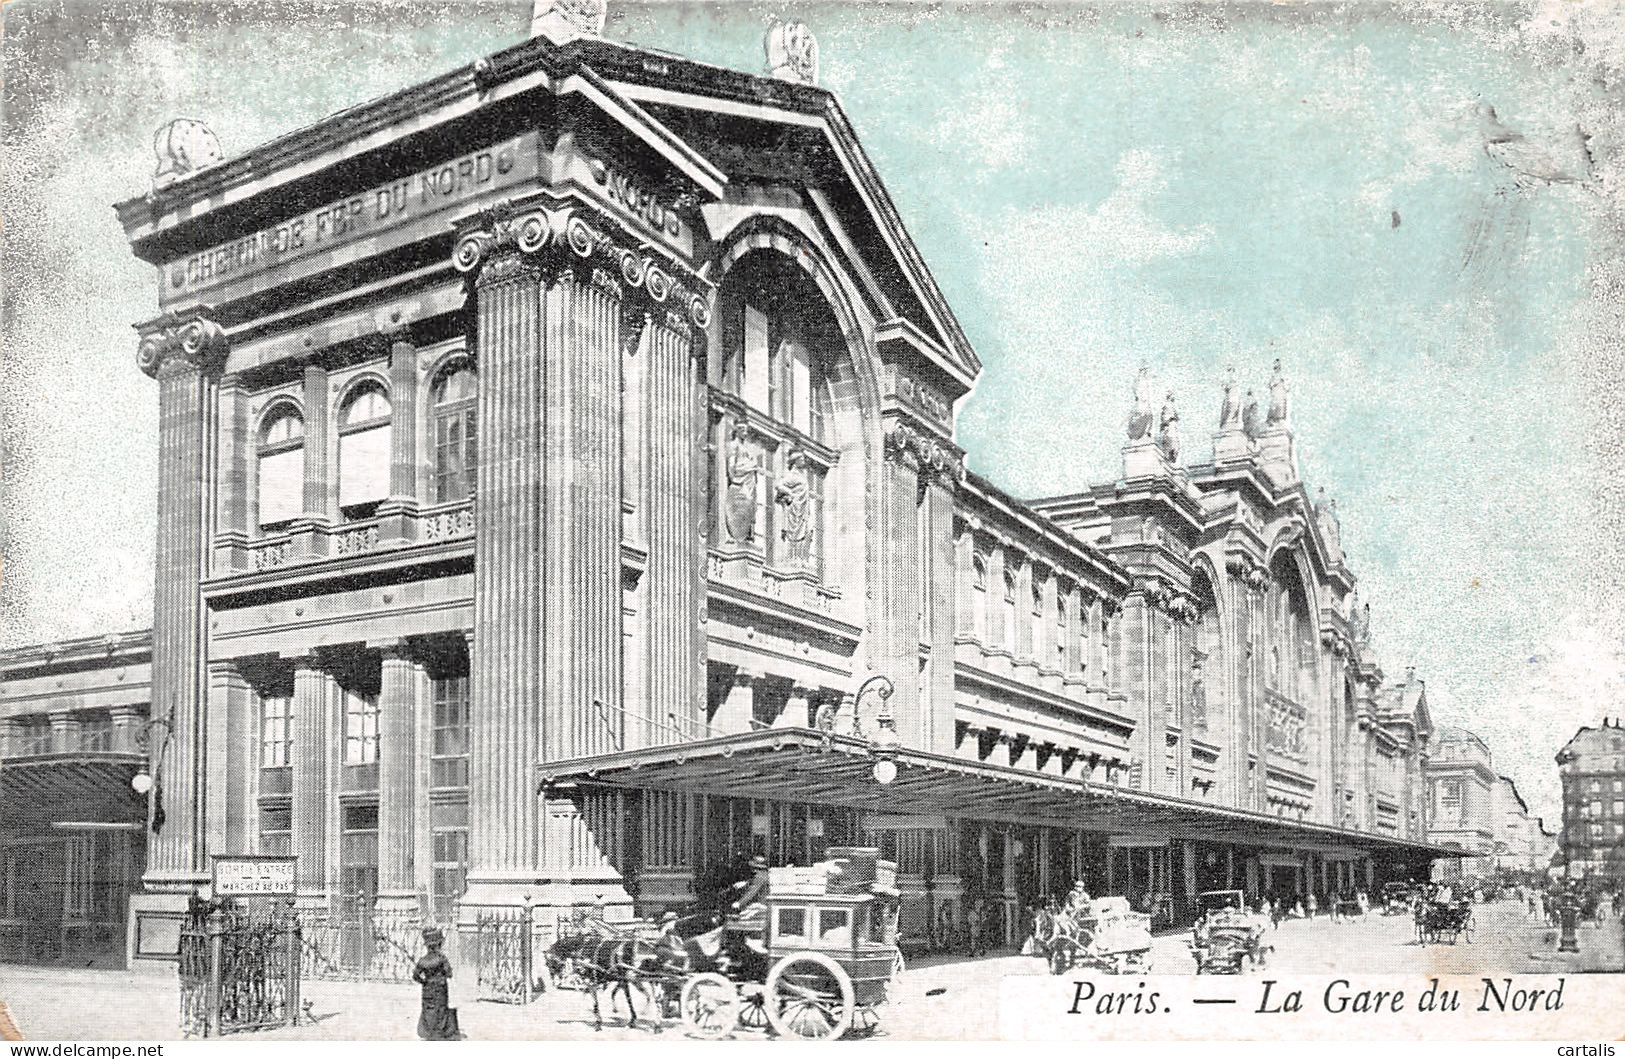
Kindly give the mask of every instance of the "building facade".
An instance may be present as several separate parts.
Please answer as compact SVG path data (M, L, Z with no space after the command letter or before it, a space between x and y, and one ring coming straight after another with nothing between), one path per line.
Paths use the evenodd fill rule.
M1340 547L1334 506L1312 503L1296 471L1285 378L1276 369L1268 421L1227 389L1212 464L1181 464L1173 409L1152 414L1140 383L1122 479L1080 495L1024 503L964 469L953 417L981 368L834 96L816 85L816 47L803 26L774 28L768 76L739 73L602 40L569 9L542 4L532 40L199 170L167 162L161 184L117 207L134 254L158 268L160 316L140 327L139 364L155 380L161 421L151 721L170 735L151 755L167 825L150 835L131 937L164 937L215 854L292 855L306 908L346 901L466 926L489 910L601 904L620 915L713 898L751 855L804 864L832 845L873 842L899 863L905 944L941 943L978 901L1009 938L1026 909L1080 881L1178 920L1203 889L1332 891L1428 871L1423 777L1431 729L1420 681L1386 685Z
M1559 852L1564 873L1571 878L1603 878L1618 884L1625 881L1625 729L1616 718L1597 727L1581 727L1556 756L1563 792L1563 824L1559 842Z
M1492 813L1496 829L1492 856L1488 865L1491 873L1499 879L1545 880L1552 855L1556 849L1556 836L1547 831L1541 818L1530 814L1526 803L1510 777L1499 775L1491 793Z
M1430 801L1429 840L1439 846L1462 851L1463 856L1438 860L1434 865L1435 878L1452 880L1488 872L1494 852L1500 823L1493 799L1498 780L1489 748L1479 737L1461 728L1445 727L1439 729L1426 772Z

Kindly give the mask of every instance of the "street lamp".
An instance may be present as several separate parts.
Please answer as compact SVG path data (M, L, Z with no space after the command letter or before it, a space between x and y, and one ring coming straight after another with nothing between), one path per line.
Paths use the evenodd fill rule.
M854 697L853 733L862 737L861 717L864 696L873 689L880 697L881 703L876 719L876 731L870 739L876 759L872 769L872 777L879 784L886 785L894 781L898 771L895 758L900 742L888 701L896 689L893 682L881 673L866 679Z
M156 754L147 754L153 770L149 773L145 765L132 776L130 783L135 793L149 799L148 825L151 831L157 833L163 825L164 815L162 803L161 776L162 762L172 736L172 721L167 717L148 718L137 731L135 740L144 753L150 750L152 728L161 726L164 730L164 736Z

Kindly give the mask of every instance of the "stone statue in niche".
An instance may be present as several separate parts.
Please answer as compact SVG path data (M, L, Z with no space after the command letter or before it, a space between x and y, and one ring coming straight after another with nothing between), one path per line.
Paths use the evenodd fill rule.
M1228 369L1223 384L1223 394L1220 413L1219 430L1226 432L1242 430L1242 409L1240 397L1237 391L1234 367Z
M1199 728L1205 728L1207 717L1207 705L1204 675L1204 664L1208 656L1206 652L1195 650L1192 657L1190 695L1190 719L1192 724Z
M774 78L810 85L817 84L819 59L817 42L810 28L800 21L775 22L769 30L765 42L769 72Z
M1151 387L1148 367L1142 365L1136 378L1133 395L1133 405L1127 426L1128 437L1131 442L1137 442L1149 438L1153 422Z
M1260 421L1260 403L1253 391L1249 389L1246 395L1246 401L1241 419L1242 430L1251 439L1256 440L1262 432L1263 427Z
M760 466L757 455L751 443L749 428L742 423L734 425L725 461L727 484L724 515L724 524L730 541L745 544L754 543Z
M1167 395L1161 411L1161 425L1158 443L1170 463L1178 464L1180 452L1180 440L1178 422L1178 415L1174 402L1174 395L1171 391Z
M812 493L805 454L795 450L788 457L786 470L776 483L775 499L783 511L780 527L785 550L784 557L789 565L797 569L805 568L809 563L813 532Z
M1282 368L1281 361L1277 358L1273 365L1273 372L1270 384L1270 404L1267 419L1267 427L1283 427L1287 424L1289 415L1289 390Z

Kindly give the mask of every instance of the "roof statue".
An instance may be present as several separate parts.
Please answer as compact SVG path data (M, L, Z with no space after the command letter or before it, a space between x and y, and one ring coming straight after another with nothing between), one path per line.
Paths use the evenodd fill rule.
M530 37L544 36L556 43L562 43L583 36L601 36L605 25L607 10L607 0L534 0Z
M1258 399L1255 395L1253 390L1249 389L1246 395L1246 402L1241 416L1242 429L1249 438L1257 439L1262 432L1263 427L1260 421L1260 407Z
M1281 362L1278 357L1274 362L1272 378L1269 385L1270 391L1270 402L1267 420L1267 427L1286 426L1289 415L1289 388L1283 373Z
M819 57L817 41L809 27L801 21L775 21L768 31L765 40L768 70L774 78L814 86L818 81Z
M1220 431L1236 431L1242 429L1242 413L1241 400L1237 390L1234 367L1227 369L1223 385L1223 396L1221 404L1219 427Z
M154 149L159 163L153 178L155 187L164 186L203 168L223 161L224 156L217 138L211 130L201 122L191 118L177 118L160 127L155 134Z
M1148 366L1141 365L1135 381L1133 405L1127 427L1129 441L1137 441L1149 438L1154 420L1152 409L1151 385Z
M1178 424L1178 413L1175 407L1173 392L1168 392L1161 413L1161 428L1158 439L1159 444L1170 463L1177 464L1180 452L1180 442Z

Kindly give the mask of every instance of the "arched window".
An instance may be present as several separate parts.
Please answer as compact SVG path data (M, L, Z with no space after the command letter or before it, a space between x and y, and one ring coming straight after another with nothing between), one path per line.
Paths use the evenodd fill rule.
M304 423L294 408L283 405L274 409L264 422L260 431L257 456L257 500L258 522L261 530L276 530L298 516L302 512L304 473Z
M1032 580L1031 591L1032 601L1029 622L1031 643L1030 648L1032 656L1036 664L1042 665L1046 659L1045 634L1043 607L1042 585L1035 573Z
M973 559L973 576L971 605L972 609L972 627L974 635L984 646L988 646L987 577L986 563L978 556Z
M381 386L374 382L366 382L354 388L345 399L339 413L339 506L345 517L351 519L368 517L389 494L391 443L391 407L389 399Z
M1065 675L1072 670L1069 655L1070 642L1069 635L1069 617L1066 593L1057 585L1057 610L1055 648L1054 653L1056 669Z
M1004 596L1002 611L1001 646L1010 651L1014 652L1014 642L1017 618L1017 589L1014 575L1007 569L1003 574Z
M474 489L476 461L475 401L478 381L472 367L464 361L441 374L431 389L431 409L433 436L433 459L432 494L434 503L449 503L467 499Z

